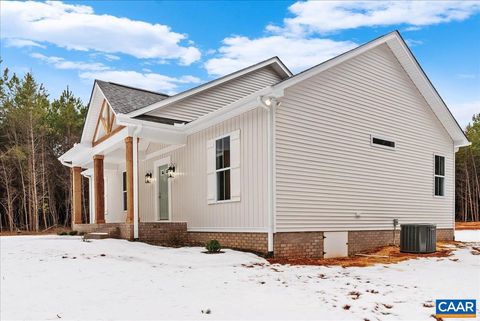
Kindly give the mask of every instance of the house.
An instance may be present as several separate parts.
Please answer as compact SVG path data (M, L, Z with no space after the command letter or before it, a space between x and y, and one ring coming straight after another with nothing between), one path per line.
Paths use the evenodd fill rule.
M172 96L98 80L94 84L81 141L59 159L72 169L73 228L85 232L99 230L114 233L119 237L161 244L201 244L210 239L218 239L223 246L273 254L277 257L328 257L349 255L393 242L399 228L396 223L432 223L437 225L437 239L453 240L454 222L454 156L459 147L470 144L462 130L419 65L399 33L395 31L295 75L276 57ZM81 192L81 174L89 179L90 223L82 221Z

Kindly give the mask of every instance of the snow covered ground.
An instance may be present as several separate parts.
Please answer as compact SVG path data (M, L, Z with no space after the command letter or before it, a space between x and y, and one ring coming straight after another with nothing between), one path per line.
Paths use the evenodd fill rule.
M78 237L41 236L0 237L1 263L0 320L19 319L121 319L125 320L148 319L183 319L206 320L229 319L258 319L400 320L429 320L434 312L434 300L438 298L480 298L480 255L472 255L472 247L480 244L471 244L456 250L453 256L446 258L430 258L406 261L396 264L357 268L271 265L263 259L252 254L228 250L224 254L210 255L202 253L203 248L165 248L113 239L84 242ZM460 231L459 237L472 240L471 231Z

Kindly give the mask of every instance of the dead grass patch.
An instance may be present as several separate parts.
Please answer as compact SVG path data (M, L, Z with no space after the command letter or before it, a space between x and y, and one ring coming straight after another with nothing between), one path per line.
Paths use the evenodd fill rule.
M458 230L475 230L480 229L480 222L456 222L455 225L455 229Z
M379 264L390 264L412 259L435 257L440 258L450 256L452 251L459 246L458 242L437 242L437 250L435 253L423 254L401 253L398 246L390 246L382 247L363 253L364 254L374 255L372 256L356 256L340 258L320 259L299 258L285 259L272 258L266 259L271 263L297 265L308 265L331 266L354 267L364 267Z
M68 228L62 227L57 227L55 228L50 228L46 230L36 232L34 231L16 230L18 231L0 231L0 236L8 236L27 235L49 235L53 234L56 235L60 232L68 232L72 231Z

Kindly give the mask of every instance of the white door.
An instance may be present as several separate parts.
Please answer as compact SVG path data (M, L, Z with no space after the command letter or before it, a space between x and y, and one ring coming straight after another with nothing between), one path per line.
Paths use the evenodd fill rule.
M342 231L340 232L324 232L324 258L344 257L348 256L348 231Z

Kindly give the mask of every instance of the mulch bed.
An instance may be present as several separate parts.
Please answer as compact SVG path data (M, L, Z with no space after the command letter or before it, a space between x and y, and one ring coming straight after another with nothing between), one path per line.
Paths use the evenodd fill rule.
M396 263L407 260L412 259L436 257L441 258L450 256L455 248L462 245L457 242L437 242L437 252L433 253L425 254L401 253L398 246L391 246L381 247L362 254L376 255L374 256L356 256L340 258L320 259L299 258L285 259L270 258L266 259L271 263L295 265L307 265L330 266L355 267L364 267L376 264L387 264Z
M480 222L456 222L455 225L455 229L458 230L476 230L480 229Z

